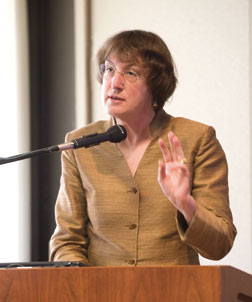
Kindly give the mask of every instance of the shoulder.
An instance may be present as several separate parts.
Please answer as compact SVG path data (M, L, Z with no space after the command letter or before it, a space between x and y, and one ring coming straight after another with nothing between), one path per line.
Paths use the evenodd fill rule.
M171 116L170 121L170 127L172 127L174 129L192 131L201 132L208 131L206 130L210 127L213 128L210 126L208 125L197 121L182 117L175 117Z
M187 118L181 117L174 117L170 116L169 126L170 130L174 132L178 137L182 137L190 139L200 139L204 137L214 137L215 135L215 130L212 126L196 121Z
M71 131L66 134L66 140L70 140L74 139L91 134L96 133L105 132L108 128L108 121L102 120L100 121L94 122L89 124L85 126Z
M161 135L164 139L167 135L167 132L172 131L179 139L182 144L185 148L189 148L197 149L200 145L204 145L209 143L209 142L213 143L217 142L215 129L212 126L196 121L183 117L175 117L165 113L162 114L163 118Z
M160 137L166 136L169 131L174 132L176 136L180 139L187 141L187 140L195 142L202 139L206 137L215 137L215 131L213 127L203 123L196 121L183 117L175 117L169 114L162 109L156 116L151 125L153 132L154 136Z
M175 118L171 118L170 123L170 130L174 132L179 139L186 154L188 151L198 155L203 154L218 154L222 156L224 153L221 145L219 141L216 136L216 131L212 126L185 118L179 117Z
M207 130L210 126L200 122L196 121L183 117L175 117L169 114L163 110L159 111L161 112L158 112L153 121L153 124L154 128L164 129L165 128L169 130L175 131L184 131L188 132L193 131L199 132L203 131L203 132Z

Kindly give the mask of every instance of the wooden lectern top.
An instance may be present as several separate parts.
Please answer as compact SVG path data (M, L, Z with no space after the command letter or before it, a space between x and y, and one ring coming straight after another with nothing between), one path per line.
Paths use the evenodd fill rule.
M175 302L196 302L200 301L209 302L252 302L252 276L235 268L228 266L168 266L164 267L84 267L54 268L31 268L9 269L0 269L0 302L118 302L160 302L164 301Z

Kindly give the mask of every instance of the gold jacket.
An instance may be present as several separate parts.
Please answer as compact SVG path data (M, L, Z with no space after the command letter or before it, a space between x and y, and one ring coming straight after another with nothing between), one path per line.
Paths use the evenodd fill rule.
M85 149L67 150L62 153L62 174L60 188L55 210L57 226L50 242L50 261L80 261L92 266L113 266L130 265L149 266L195 264L199 264L198 253L207 258L217 260L225 256L231 249L236 233L236 229L232 222L232 215L229 207L228 188L228 171L225 155L217 139L213 128L197 122L182 118L176 118L166 114L163 110L158 113L150 125L153 137L138 167L134 177L130 172L123 156L115 144L108 142ZM178 212L162 192L157 180L158 162L162 157L157 141L160 136L168 143L167 134L171 129L181 142L191 176L191 192L197 203L196 212L191 223L188 227L182 215ZM66 137L66 142L95 132L104 132L114 123L112 118L107 121L100 121L69 133Z

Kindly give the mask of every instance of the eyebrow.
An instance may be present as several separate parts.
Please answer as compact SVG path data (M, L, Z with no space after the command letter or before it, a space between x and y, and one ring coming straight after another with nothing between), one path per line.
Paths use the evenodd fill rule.
M126 69L124 68L129 68L134 67L138 68L141 67L133 63L129 63L123 68ZM107 62L115 66L116 66L116 64L110 60L108 58L106 61L105 59L105 64Z

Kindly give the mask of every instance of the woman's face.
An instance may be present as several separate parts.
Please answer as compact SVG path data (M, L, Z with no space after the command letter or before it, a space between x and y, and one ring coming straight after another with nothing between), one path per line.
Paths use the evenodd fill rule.
M105 72L103 77L102 90L103 103L108 114L125 121L133 120L148 116L153 117L152 95L150 93L143 75L143 69L141 66L118 60L117 56L111 53L105 62Z

